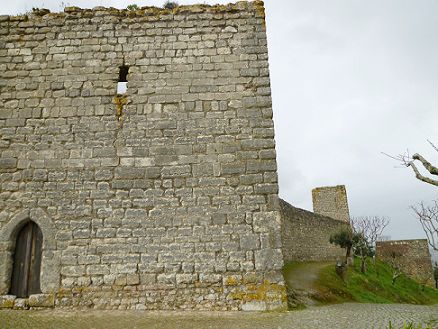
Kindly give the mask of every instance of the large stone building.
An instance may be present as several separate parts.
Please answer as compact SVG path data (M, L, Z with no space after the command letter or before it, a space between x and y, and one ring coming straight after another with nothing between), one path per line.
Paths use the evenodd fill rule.
M286 290L282 273L283 261L332 260L343 257L343 250L328 243L329 235L348 224L349 216L344 186L320 188L313 191L314 213L293 207L278 198L277 170L263 2L256 1L217 6L197 5L164 9L149 7L131 10L98 7L91 9L67 7L62 14L39 10L24 16L0 16L0 307L88 307L102 309L195 309L218 310L271 310L286 308Z
M274 309L286 306L282 259L276 159L263 2L255 1L223 6L181 6L174 9L142 8L135 10L65 8L64 13L49 13L39 9L29 16L0 16L0 295L13 294L18 297L2 297L3 305L30 306L90 307L112 309ZM117 87L127 83L127 93L117 93Z

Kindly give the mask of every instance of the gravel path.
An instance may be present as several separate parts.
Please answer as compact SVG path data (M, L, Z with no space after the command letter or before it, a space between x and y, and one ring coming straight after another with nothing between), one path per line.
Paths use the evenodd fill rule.
M53 311L24 311L0 310L0 328L30 328L34 329L51 328L72 328L90 328L101 329L121 328L125 329L132 328L162 329L173 328L184 329L211 328L226 329L230 328L249 329L268 328L283 329L287 328L332 329L352 328L357 329L386 328L390 320L399 327L404 323L410 322L419 323L432 323L432 328L438 328L438 305L432 306L398 305L364 304L343 304L311 308L306 310L281 313L210 312L158 312L136 311L85 311L81 312Z

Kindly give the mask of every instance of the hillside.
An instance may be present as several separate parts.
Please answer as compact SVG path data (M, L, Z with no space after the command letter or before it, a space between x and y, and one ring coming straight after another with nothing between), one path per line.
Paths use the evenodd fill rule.
M368 263L368 270L366 274L360 273L359 260L356 260L354 267L350 267L344 283L336 273L334 263L289 263L284 268L284 272L289 291L290 307L299 307L303 305L327 304L347 302L374 303L396 303L419 304L433 304L438 303L438 290L430 287L426 287L411 279L403 275L398 278L393 286L391 269L387 264L378 261L375 265L371 262Z

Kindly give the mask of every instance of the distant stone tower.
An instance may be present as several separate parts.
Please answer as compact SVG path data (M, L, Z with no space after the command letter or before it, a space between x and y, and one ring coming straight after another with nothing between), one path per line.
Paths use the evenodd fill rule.
M315 213L333 218L339 220L349 222L350 218L347 198L346 189L344 185L337 185L339 186L319 187L312 190L313 209Z

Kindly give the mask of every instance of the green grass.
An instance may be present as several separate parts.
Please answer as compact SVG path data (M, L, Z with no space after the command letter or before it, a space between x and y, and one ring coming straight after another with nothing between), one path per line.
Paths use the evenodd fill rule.
M347 274L344 282L335 272L335 264L333 263L327 265L323 264L318 268L317 263L287 263L283 269L287 284L290 278L297 284L305 286L309 282L305 280L301 283L303 279L303 271L305 276L315 271L320 271L318 277L311 284L312 293L310 298L320 304L328 304L348 302L371 303L396 303L419 304L425 305L438 303L438 290L431 287L424 286L412 279L404 275L399 276L393 286L392 281L392 271L390 266L385 263L377 261L375 265L372 261L368 261L368 269L366 274L360 273L360 260L356 258L354 266L348 268Z
M320 303L354 302L371 303L398 303L421 304L433 304L438 303L438 290L430 287L425 287L412 279L404 275L398 277L394 285L392 283L392 272L390 266L378 260L375 265L371 262L368 263L368 270L366 274L360 273L360 261L356 259L354 267L349 267L345 282L336 274L334 265L325 267L321 272L319 278L315 283L316 289L320 292L315 296Z

